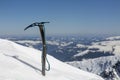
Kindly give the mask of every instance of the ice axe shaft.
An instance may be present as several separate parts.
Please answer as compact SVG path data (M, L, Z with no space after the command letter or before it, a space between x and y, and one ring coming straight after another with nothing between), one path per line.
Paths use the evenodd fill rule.
M42 59L42 75L45 76L45 72L46 62L46 45L45 34L44 30L45 32L44 27L44 25L41 25L40 27L39 25L39 29L41 34L43 46Z

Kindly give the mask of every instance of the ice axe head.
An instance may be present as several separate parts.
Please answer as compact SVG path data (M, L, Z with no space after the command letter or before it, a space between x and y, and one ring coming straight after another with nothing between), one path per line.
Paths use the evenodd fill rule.
M39 27L44 26L45 23L50 23L48 22L36 22L26 27L24 30L27 30L28 28L38 26Z

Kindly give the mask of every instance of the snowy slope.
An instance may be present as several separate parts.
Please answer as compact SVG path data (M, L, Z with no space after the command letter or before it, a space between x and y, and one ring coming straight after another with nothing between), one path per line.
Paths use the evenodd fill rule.
M94 74L83 71L70 66L66 64L61 62L54 58L48 55L48 59L50 62L51 66L51 70L48 72L44 78L41 74L41 52L32 48L25 47L17 44L13 42L6 40L0 39L0 80L103 80L102 78Z

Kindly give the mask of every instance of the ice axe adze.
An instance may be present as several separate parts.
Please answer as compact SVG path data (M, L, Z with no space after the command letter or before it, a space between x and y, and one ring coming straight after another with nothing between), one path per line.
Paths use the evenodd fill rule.
M26 30L31 27L38 26L41 34L43 47L42 56L42 75L45 76L45 72L46 62L46 44L45 35L45 31L44 24L46 23L50 23L48 22L36 22L32 24L25 28L24 30Z

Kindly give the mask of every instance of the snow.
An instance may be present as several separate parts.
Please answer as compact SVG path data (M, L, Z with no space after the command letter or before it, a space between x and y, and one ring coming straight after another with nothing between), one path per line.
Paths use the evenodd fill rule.
M83 51L75 55L74 56L74 57L81 56L82 56L89 53L89 50L84 50L86 51Z
M81 69L86 71L94 73L100 75L100 73L107 69L109 69L109 71L112 66L113 65L117 62L120 57L120 56L110 56L108 57L102 57L90 59L84 59L81 61L76 61L68 62L68 63Z
M74 42L70 42L66 43L67 42L62 42L60 45L64 47L65 46L67 46L73 43Z
M37 41L25 40L19 40L14 42L22 43L26 43L35 44L42 43L42 41Z
M56 41L47 41L47 44L54 45L58 45L60 44Z
M106 40L120 40L120 36L114 36L106 38Z
M116 37L112 37L105 39L107 40L97 42L93 42L91 45L87 45L87 49L75 55L74 54L74 58L75 58L78 59L78 60L79 61L75 61L67 62L67 63L77 67L83 70L94 73L98 75L99 75L103 72L107 70L109 71L107 72L111 71L112 68L113 70L113 66L119 61L120 61L120 36ZM116 79L110 79L113 80L119 80L118 77L114 78ZM118 75L114 70L115 76L116 76ZM78 58L83 58L80 60ZM85 56L88 56L86 59ZM92 54L92 58L91 56ZM120 76L119 77L120 79Z
M95 49L93 48L98 49L100 49L98 51L110 52L108 51L112 52L112 46L106 45L108 46L97 45L96 45L89 46L89 49Z
M112 54L117 54L115 55L120 54L120 40L116 40L118 41L105 41L92 43L92 45L88 46L87 45L88 49L79 53L73 56L75 57L84 55L89 53L90 52L103 52L103 54L107 52L111 53ZM92 49L93 49L93 50L92 51ZM96 50L95 51L95 49L96 49Z
M117 41L102 41L102 42L98 42L93 44L92 46L97 45L97 46L95 46L95 47L100 49L100 51L112 52L113 51L114 54L119 54L120 53L120 49L119 49L120 48L120 40L117 40ZM98 47L98 46L100 46ZM100 45L99 45L100 44ZM114 49L114 50L113 50Z
M80 70L64 63L56 59L51 56L47 55L49 61L51 65L51 70L48 72L46 72L46 76L42 76L41 73L41 51L35 49L22 46L11 41L6 40L2 39L0 39L0 80L103 80L102 78L94 74Z
M14 41L14 42L22 44L26 43L27 44L36 45L40 43L42 43L42 41L38 41L26 40L17 40L19 41ZM60 44L56 41L47 41L47 44L54 45L58 45Z
M86 46L82 44L77 44L76 46L79 48L86 48Z
M36 45L40 43L42 43L42 41L38 41L26 40L17 40L19 41L14 41L14 42L22 44L25 44ZM59 45L59 43L55 41L47 41L47 44L54 45Z

